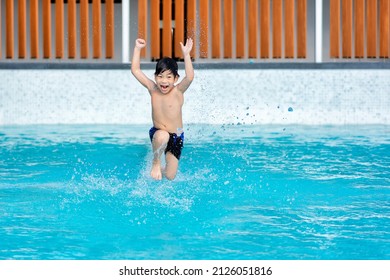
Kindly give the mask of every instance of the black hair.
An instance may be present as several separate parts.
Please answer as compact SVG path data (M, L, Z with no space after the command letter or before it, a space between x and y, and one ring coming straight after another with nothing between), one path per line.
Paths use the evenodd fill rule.
M168 70L176 77L179 77L178 71L178 67L177 62L173 59L169 57L164 57L158 61L156 65L156 68L155 75L158 75Z

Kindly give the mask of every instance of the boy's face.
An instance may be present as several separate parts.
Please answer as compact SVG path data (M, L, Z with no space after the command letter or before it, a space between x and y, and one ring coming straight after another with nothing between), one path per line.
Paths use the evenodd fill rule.
M169 70L168 70L156 75L155 76L155 80L158 87L163 94L166 94L170 92L173 88L175 83L176 83L178 79L177 75L176 78L173 73Z

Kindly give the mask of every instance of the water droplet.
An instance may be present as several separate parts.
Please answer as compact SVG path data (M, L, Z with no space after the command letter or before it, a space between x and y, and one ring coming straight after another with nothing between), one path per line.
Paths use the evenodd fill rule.
M288 110L288 112L293 112L293 108L291 107L289 107Z

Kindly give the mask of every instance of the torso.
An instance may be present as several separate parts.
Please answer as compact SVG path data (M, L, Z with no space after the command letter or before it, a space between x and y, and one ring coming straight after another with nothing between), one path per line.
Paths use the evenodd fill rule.
M182 108L184 101L183 94L174 87L168 94L162 94L159 90L155 90L150 92L151 96L152 109L152 113L153 123L156 128L165 130L171 133L177 133L177 128L183 128L182 117Z

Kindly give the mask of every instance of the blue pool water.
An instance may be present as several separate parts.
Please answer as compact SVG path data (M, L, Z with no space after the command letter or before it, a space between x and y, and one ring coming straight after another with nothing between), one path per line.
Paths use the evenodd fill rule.
M155 182L149 178L151 151L147 126L18 126L0 127L0 259L323 259L390 259L390 126L290 126L188 125L185 130L186 139L177 179L172 182L166 180Z

